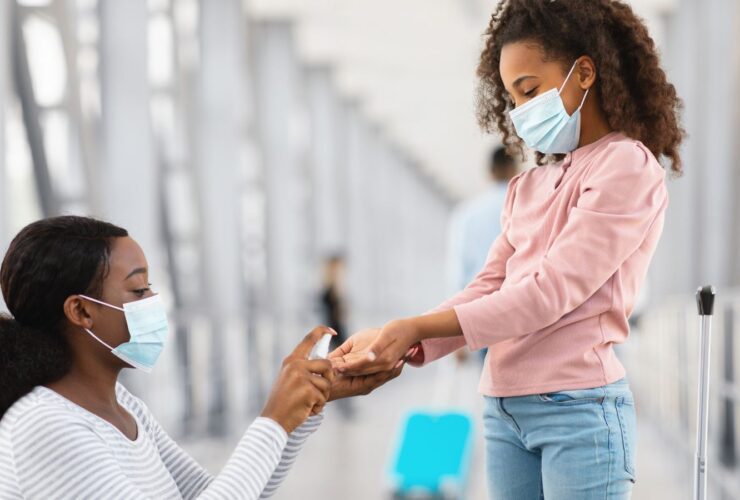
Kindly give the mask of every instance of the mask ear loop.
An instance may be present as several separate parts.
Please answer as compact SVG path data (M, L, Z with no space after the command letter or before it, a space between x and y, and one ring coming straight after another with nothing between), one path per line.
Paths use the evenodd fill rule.
M578 61L576 60L573 64L570 70L561 86L558 91L558 94L561 94L562 90L569 79L574 70L576 66ZM589 92L590 89L586 89L583 97L578 107L573 114L581 109Z
M565 85L568 81L575 68L578 61L576 59L573 64L560 88L558 90L558 94L560 94Z
M586 89L586 90L582 99L579 106L576 111L580 110L582 107L585 101L590 89Z
M118 307L104 302L87 296L86 295L78 294L78 296L90 301L109 307L118 310L122 312L126 311L122 308Z
M84 328L85 331L100 343L112 351L115 349L112 347L97 336L90 330L86 328Z
M78 296L90 301L124 312L125 310L116 306L111 305L99 300L89 297L85 295L79 294ZM112 351L115 349L112 347L97 336L90 330L86 328L84 328L85 331L100 343Z

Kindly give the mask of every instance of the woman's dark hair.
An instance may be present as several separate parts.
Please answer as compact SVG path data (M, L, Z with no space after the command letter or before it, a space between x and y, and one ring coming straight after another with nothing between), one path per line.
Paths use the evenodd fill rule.
M40 220L25 227L12 241L0 268L0 283L5 303L12 316L0 315L0 419L13 403L37 386L55 381L67 373L71 365L71 353L63 335L65 320L64 303L70 295L83 293L98 297L102 291L102 283L107 273L112 238L128 236L127 231L111 224L86 217L63 216Z
M490 132L497 130L503 135L503 141L511 152L522 154L522 142L517 136L507 113L515 106L506 92L498 70L502 47L508 43L530 41L541 47L546 59L561 62L566 71L580 55L592 57L597 69L595 93L611 127L634 139L640 140L657 158L667 157L675 174L682 173L679 146L685 134L679 124L678 113L681 102L661 67L655 45L643 21L635 15L630 6L618 0L502 0L493 14L485 35L485 42L477 72L479 79L477 114L481 127ZM543 164L553 159L537 152L537 164Z

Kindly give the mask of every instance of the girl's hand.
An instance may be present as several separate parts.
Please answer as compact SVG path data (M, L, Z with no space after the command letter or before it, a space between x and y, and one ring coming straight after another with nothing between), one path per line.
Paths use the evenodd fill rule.
M331 386L335 375L330 361L321 359L311 361L307 359L313 347L325 333L334 333L326 327L317 327L308 335L284 361L280 372L261 415L275 421L283 427L289 435L310 416L320 413L331 394Z
M420 355L423 362L423 353L417 345L419 340L411 323L403 320L398 320L389 323L381 329L376 328L363 330L354 335L329 356L335 368L341 373L352 376L360 376L389 371L396 369L413 355L415 359L410 360L418 364Z

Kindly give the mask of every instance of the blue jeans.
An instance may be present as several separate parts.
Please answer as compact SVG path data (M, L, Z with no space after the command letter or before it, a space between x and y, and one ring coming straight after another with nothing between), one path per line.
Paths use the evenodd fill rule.
M486 397L484 417L489 495L492 500L564 500L629 499L635 478L636 418L633 396L626 379L608 385L584 390L572 390L518 397Z

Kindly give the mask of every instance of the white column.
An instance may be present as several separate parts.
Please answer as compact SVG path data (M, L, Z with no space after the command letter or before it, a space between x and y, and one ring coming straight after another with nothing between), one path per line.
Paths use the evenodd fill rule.
M10 240L9 227L8 184L8 179L6 161L7 152L5 142L6 137L5 124L6 117L5 108L9 93L10 61L10 42L9 3L4 1L0 3L0 255L4 255ZM0 293L0 309L4 309L4 304Z
M666 42L663 60L670 81L675 84L679 95L684 100L685 108L682 114L682 122L689 134L689 138L683 142L682 153L685 173L679 180L668 180L670 202L666 215L666 221L662 238L656 250L648 277L653 294L657 297L694 290L698 284L699 250L702 245L702 233L698 223L700 201L697 196L698 169L702 168L702 153L698 139L702 132L695 127L698 111L694 104L694 96L706 93L706 88L692 76L700 65L701 43L697 38L696 21L704 8L687 1L671 16L671 26Z
M273 362L279 361L310 327L311 310L315 299L315 275L311 266L311 184L308 158L310 125L303 93L303 74L296 57L290 22L264 21L255 27L254 41L257 121L266 179L268 272L270 292L270 305L274 320L273 345Z
M340 108L335 89L332 85L330 68L323 66L310 68L307 72L307 94L311 118L311 151L313 186L314 235L315 251L319 261L317 269L321 267L324 258L329 254L343 250L342 226L341 215L344 209L341 203L341 170L347 167L343 163L341 156L344 129L341 124Z
M688 0L682 0L676 9L666 18L668 23L663 62L684 103L682 122L688 134L682 149L685 174L679 179L668 182L670 198L663 238L656 252L650 272L651 288L657 296L680 293L691 293L704 282L726 287L733 284L732 271L737 255L732 254L732 239L738 225L738 205L733 203L733 190L737 188L736 172L737 168L736 139L737 133L736 97L738 72L727 50L737 46L736 21L737 7L730 2L714 0L705 5ZM708 75L716 75L709 84Z
M224 426L226 415L237 416L246 409L247 379L246 361L247 357L245 284L241 259L242 237L245 232L240 215L240 198L242 187L246 121L245 115L247 98L245 21L239 0L201 1L201 48L197 98L197 155L196 168L197 188L202 207L201 226L205 291L202 295L212 323L211 390L211 429L216 430Z
M102 116L101 120L100 185L91 188L100 190L103 213L97 215L128 230L130 234L143 248L148 260L150 280L155 288L167 285L160 222L160 172L154 158L152 131L150 121L150 94L147 59L147 34L148 10L146 0L101 0L99 6L101 18L100 43ZM152 380L133 372L127 373L128 381L135 391L144 396L153 388Z
M148 13L146 0L132 0L124 2L113 0L102 0L100 4L101 24L101 79L102 115L101 132L102 146L100 166L100 175L104 216L127 229L142 246L150 259L150 267L164 269L158 259L159 239L159 173L154 158L149 103L150 92L147 61L147 31Z
M348 155L347 172L347 183L348 201L346 210L348 215L347 234L348 247L347 258L347 285L351 316L350 321L352 330L372 324L377 320L372 313L372 299L373 275L371 258L373 251L370 218L371 210L367 201L372 195L368 185L373 162L371 133L358 108L356 103L350 106L347 125L347 151Z
M726 51L734 46L736 58L740 39L737 33L737 16L740 12L735 3L724 0L709 0L702 8L704 21L700 26L699 38L705 43L702 59L706 71L693 73L701 90L695 97L693 105L701 110L699 127L703 132L702 160L692 166L699 171L703 181L700 185L699 203L703 206L699 227L706 231L700 254L703 266L700 275L702 282L697 284L711 283L721 287L733 285L731 278L732 261L740 256L731 254L733 229L740 223L739 215L733 212L733 196L738 196L737 192L733 193L735 174L738 168L737 142L740 132L736 127L737 93L738 69ZM716 68L726 68L726 72L721 70Z

